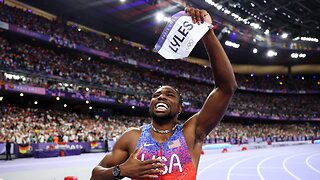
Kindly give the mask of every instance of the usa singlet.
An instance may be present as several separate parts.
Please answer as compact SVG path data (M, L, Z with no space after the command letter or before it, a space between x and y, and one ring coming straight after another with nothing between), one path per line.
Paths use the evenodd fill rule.
M196 180L196 171L191 158L184 136L182 132L182 125L177 125L176 129L173 135L169 139L162 143L160 143L153 139L150 132L151 126L150 124L143 126L141 135L138 142L137 148L143 147L137 157L138 159L143 160L156 159L156 158L160 159L161 158L166 166L161 170L165 171L160 175L158 179L173 180Z

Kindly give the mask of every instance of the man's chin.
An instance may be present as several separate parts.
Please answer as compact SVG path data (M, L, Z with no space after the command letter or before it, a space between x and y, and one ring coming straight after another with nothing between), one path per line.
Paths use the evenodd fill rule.
M156 122L161 124L162 123L170 122L173 118L170 114L171 113L167 113L161 112L162 113L158 112L153 112L151 115L151 116Z

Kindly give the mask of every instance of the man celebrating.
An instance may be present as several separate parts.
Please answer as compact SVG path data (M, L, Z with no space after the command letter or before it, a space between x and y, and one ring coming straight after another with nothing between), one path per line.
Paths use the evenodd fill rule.
M205 101L201 110L190 118L182 125L177 124L178 115L182 112L182 100L178 91L170 86L163 86L156 90L151 99L149 110L153 119L151 124L125 132L115 144L111 153L107 154L99 164L93 169L91 180L119 179L126 177L137 179L146 179L150 178L167 179L196 179L196 175L203 143L204 139L221 120L236 89L237 85L230 62L219 41L211 28L201 39L206 49L213 71L216 86ZM206 22L211 24L212 20L210 16L206 11L192 8L186 8L186 13L192 17L193 23L199 23Z

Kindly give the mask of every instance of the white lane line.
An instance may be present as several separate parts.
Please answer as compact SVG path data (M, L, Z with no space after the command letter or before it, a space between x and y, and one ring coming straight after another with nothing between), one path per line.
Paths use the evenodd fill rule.
M228 160L233 159L240 157L241 156L235 156L237 157L232 157L224 159L223 160L217 161L207 166L200 171L199 171L197 176L201 175L203 172L215 165L223 162Z
M266 179L262 176L261 169L262 164L268 160L269 160L278 156L284 155L282 154L278 155L280 154L272 156L271 156L264 159L260 161L256 168L257 168L257 171L259 176L261 180L265 180Z
M298 177L291 172L290 172L286 166L286 162L290 159L295 158L293 157L299 156L307 153L301 153L299 154L298 154L290 156L283 160L282 165L285 171L294 178L298 180L300 180L302 179Z
M255 177L259 175L256 174L251 174L243 173L245 174L238 173L234 173L231 175L236 176L246 176Z
M243 162L244 162L251 159L256 158L260 156L263 156L261 155L257 155L252 157L251 157L243 159L243 160L236 162L238 163L233 164L233 166L231 166L227 174L227 180L230 180L231 173L234 168Z
M310 168L319 174L320 174L320 170L317 169L312 166L309 162L309 161L312 157L320 155L320 153L315 154L311 155L306 158L305 162L309 168Z

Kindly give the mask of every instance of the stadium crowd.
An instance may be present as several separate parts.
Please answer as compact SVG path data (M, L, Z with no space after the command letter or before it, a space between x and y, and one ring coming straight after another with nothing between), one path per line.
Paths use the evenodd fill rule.
M165 60L155 53L151 51L130 46L130 43L125 44L102 36L92 32L85 31L81 31L74 25L68 26L65 20L61 19L61 18L49 20L43 17L34 14L30 11L26 11L16 8L10 7L4 4L0 4L0 20L6 22L17 25L23 28L27 29L54 37L59 37L64 40L73 43L84 45L84 46L109 53L113 58L120 59L131 59L170 71L174 71L180 74L185 74L188 76L196 77L207 80L212 80L211 72L209 68L179 60ZM276 75L259 76L253 75L245 75L237 74L237 81L239 85L247 88L264 89L287 91L313 91L315 90L320 91L320 81L319 76L298 76ZM92 77L95 81L98 78ZM11 47L16 45L11 43ZM87 78L92 78L90 74ZM42 57L46 59L50 57ZM55 73L63 73L58 71Z
M103 141L106 139L117 139L125 131L129 128L142 126L145 123L150 123L151 119L148 117L126 116L111 116L104 118L96 115L94 119L85 115L55 110L32 108L26 108L7 106L1 106L0 116L1 116L0 142L4 142L8 137L13 142L18 144L29 143L58 142L64 142ZM222 122L207 136L207 142L213 143L224 142L230 142L235 139L240 139L244 142L250 139L257 142L270 140L275 141L309 140L318 137L319 126L315 126L307 123L299 124L274 124L256 123L246 124L226 122Z
M115 98L120 102L131 100L147 105L152 92L161 85L167 84L178 88L181 92L186 107L199 108L214 85L185 78L174 77L155 71L144 70L139 67L135 67L122 63L115 63L110 60L92 57L84 53L71 51L48 44L39 46L35 43L26 43L15 38L0 37L0 85L11 84L21 84L49 89L55 91L78 93L95 96ZM15 143L22 143L64 141L93 141L116 138L128 128L140 126L144 123L150 122L150 118L140 117L113 116L106 119L99 117L93 119L83 115L52 110L46 110L27 108L9 107L1 106L1 126L0 143L10 136ZM7 22L32 31L47 35L53 38L54 43L61 39L65 44L80 44L90 48L106 52L114 59L130 59L167 70L206 80L212 80L210 69L205 67L180 60L165 60L155 53L146 49L134 47L122 40L118 41L117 38L105 37L92 32L88 32L78 29L76 25L68 26L63 18L49 20L43 17L34 14L30 11L26 11L0 4L0 21ZM301 119L320 118L320 95L296 95L260 93L256 93L239 90L235 95L228 109L228 115L270 119ZM319 127L313 127L307 124L291 125L252 124L248 125L237 123L222 123L208 137L210 141L220 139L230 142L230 138L259 138L274 137L275 141L307 138L314 137ZM306 76L268 75L264 76L235 74L240 87L288 91L320 91L320 81L319 76ZM8 74L20 76L12 79Z
M205 83L196 82L182 78L169 78L165 75L156 72L142 71L133 67L125 66L122 64L108 63L104 60L100 60L83 54L78 54L70 52L60 52L56 50L24 43L11 40L0 37L0 63L1 69L0 78L2 84L9 83L17 83L46 88L55 91L78 93L95 96L110 97L122 102L128 100L138 102L144 102L147 106L151 93L158 87L164 84L168 84L177 88L181 91L186 107L199 109L213 86ZM253 93L238 91L234 97L228 111L234 115L261 118L286 119L319 118L319 101L320 99L318 95L275 95L264 93ZM13 72L17 75L23 74L23 78L9 78L6 72ZM249 80L254 83L255 81L251 79Z

